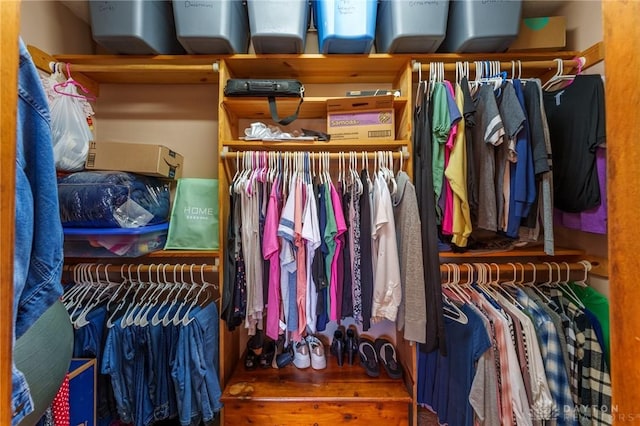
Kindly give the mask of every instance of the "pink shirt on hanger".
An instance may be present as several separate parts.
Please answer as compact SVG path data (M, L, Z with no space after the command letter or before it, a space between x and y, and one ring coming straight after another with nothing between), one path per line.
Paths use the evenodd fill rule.
M331 301L330 308L330 320L337 321L340 316L339 307L341 304L342 294L339 294L338 288L339 290L338 277L339 273L337 265L338 265L338 259L341 254L343 240L339 238L347 229L343 211L341 198L337 192L333 183L330 183L330 191L337 231L334 237L336 244L335 254L332 259L331 266L330 289L330 297ZM339 277L343 278L341 273Z

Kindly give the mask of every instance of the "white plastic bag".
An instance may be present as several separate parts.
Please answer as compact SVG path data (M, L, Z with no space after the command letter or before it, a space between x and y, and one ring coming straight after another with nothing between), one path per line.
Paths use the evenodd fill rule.
M89 144L93 137L81 104L81 100L78 96L75 86L67 83L66 87L59 87L58 92L65 93L56 97L51 104L51 119L53 142L53 147L56 169L70 172L83 170L89 148Z

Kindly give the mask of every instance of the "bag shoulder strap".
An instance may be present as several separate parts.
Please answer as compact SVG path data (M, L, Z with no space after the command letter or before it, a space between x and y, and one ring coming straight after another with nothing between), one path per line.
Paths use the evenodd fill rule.
M275 122L281 125L287 125L294 121L298 117L299 111L304 99L302 96L294 113L287 117L280 119L277 112L276 99L273 95L268 97L269 106L272 118Z

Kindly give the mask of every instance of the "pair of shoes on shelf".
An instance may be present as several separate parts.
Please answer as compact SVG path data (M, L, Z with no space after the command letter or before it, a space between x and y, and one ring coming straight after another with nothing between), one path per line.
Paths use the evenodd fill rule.
M304 369L310 366L317 370L326 368L326 359L324 346L320 340L316 336L308 335L302 340L294 344L294 358L293 362L296 367L300 369Z
M339 327L334 333L331 349L331 353L337 358L337 362L339 366L343 366L344 362L344 356L346 353L347 361L350 365L353 365L356 354L358 350L358 341L355 327L349 327L345 332L343 327Z
M270 368L273 360L275 356L276 344L273 340L264 335L263 330L258 329L255 334L248 339L246 353L244 361L245 368L248 370L252 370L259 366L263 368Z
M359 340L358 350L360 356L361 364L365 369L367 375L371 377L378 377L380 373L379 363L381 363L389 377L395 379L401 379L403 371L402 367L397 360L396 349L388 339L381 337L374 340L365 336L361 336Z

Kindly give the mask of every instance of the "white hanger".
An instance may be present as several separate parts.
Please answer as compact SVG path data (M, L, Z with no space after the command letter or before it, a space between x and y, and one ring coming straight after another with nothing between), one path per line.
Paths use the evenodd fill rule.
M187 309L185 313L180 322L182 325L186 326L196 318L194 317L190 317L190 314L193 309L198 303L200 297L203 291L207 290L208 287L213 286L204 279L204 269L206 265L202 265L200 270L201 274L201 288L195 296L191 304Z
M182 300L176 309L174 314L171 320L171 323L176 326L182 323L182 317L180 312L191 300L193 291L198 288L193 275L193 270L194 264L191 264L189 268L191 281L187 284L189 288L188 289L187 293L183 296ZM197 291L196 294L200 294Z
M117 315L127 302L127 297L133 287L133 280L131 276L131 267L134 266L130 264L127 268L128 281L125 277L122 285L118 288L126 287L125 293L120 299L117 306L107 320L106 324L108 328L112 328L115 325L113 321L115 320ZM107 309L109 309L109 305L115 298L119 291L116 291L112 296L109 301L107 305ZM121 269L121 275L124 279L123 271L122 269L124 266Z
M173 265L174 271L173 275L174 279L173 283L168 281L166 277L166 268L170 265L164 264L162 269L164 286L163 290L169 289L169 292L167 293L155 312L150 322L154 327L162 323L162 318L160 318L161 313L163 309L169 302L170 296L174 290L179 289L176 273L175 271L178 265ZM156 305L160 295L165 291L161 291L157 296Z
M127 306L127 307L120 323L121 327L124 328L133 324L133 320L132 315L135 311L135 309L139 306L137 297L141 290L145 289L146 284L141 278L140 273L140 269L142 266L142 264L138 264L137 269L137 273L136 288L132 298Z
M180 267L180 284L178 290L166 311L165 315L163 317L162 322L163 326L166 326L173 322L173 317L170 318L175 306L178 302L178 297L183 290L187 289L188 284L184 280L184 267L187 265L181 264Z
M108 271L109 263L104 266L104 277L106 284L101 292L98 292L97 296L93 298L93 303L88 303L86 307L80 314L73 323L74 327L78 329L90 323L86 319L87 314L106 299L104 297L107 292L116 287L120 285L120 283L111 282L109 278ZM98 282L100 282L98 267L96 267L96 275L98 279Z

